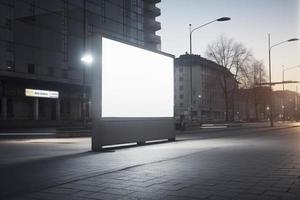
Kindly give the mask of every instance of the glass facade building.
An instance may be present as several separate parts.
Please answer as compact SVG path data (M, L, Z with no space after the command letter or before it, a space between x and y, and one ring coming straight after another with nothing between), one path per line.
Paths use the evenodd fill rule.
M160 9L155 6L161 0L53 0L49 1L33 0L0 0L0 95L1 100L0 113L1 126L17 125L16 121L21 121L24 126L24 121L28 121L28 126L34 125L37 120L41 121L40 125L63 124L68 122L81 121L85 117L90 118L91 105L90 100L91 69L83 65L79 58L90 45L90 38L97 34L104 34L123 41L137 44L153 50L160 50L161 38L155 34L161 28L160 23L156 21L156 17L160 15ZM25 88L41 90L59 91L59 99L25 97ZM86 87L87 98L82 97Z

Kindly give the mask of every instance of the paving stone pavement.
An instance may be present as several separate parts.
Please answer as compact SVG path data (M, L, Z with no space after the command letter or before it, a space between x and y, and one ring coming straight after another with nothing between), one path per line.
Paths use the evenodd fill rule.
M267 134L257 134L250 136L228 137L222 141L228 145L211 148L205 151L197 151L181 156L145 164L138 165L98 175L91 177L69 182L44 189L34 193L14 199L35 200L65 200L69 199L74 200L81 200L86 199L97 200L135 200L139 199L190 200L196 199L219 200L245 200L260 199L265 200L300 199L300 128L297 127L288 129L275 130ZM186 141L186 148L189 148L189 143ZM208 143L210 139L206 139Z

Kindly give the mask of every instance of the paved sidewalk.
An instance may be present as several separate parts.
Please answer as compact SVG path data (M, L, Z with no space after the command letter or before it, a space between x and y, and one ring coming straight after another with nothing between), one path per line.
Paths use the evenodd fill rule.
M70 199L74 200L93 199L213 199L285 199L300 199L300 127L293 128L261 130L241 130L240 134L231 135L221 138L215 138L197 139L197 134L193 136L185 135L184 141L146 146L136 148L122 149L111 154L112 163L119 159L120 167L116 167L109 171L100 171L68 181L62 182L39 190L30 194L24 195L13 199L36 200L50 199L61 200ZM107 154L93 154L92 159L98 158L98 167L102 168L109 159L100 158ZM73 167L73 169L84 170L86 160L81 160L82 165ZM141 162L133 162L136 155ZM126 166L123 162L127 159L130 164ZM113 157L118 154L123 158ZM95 160L89 161L96 164ZM141 158L139 153L144 154ZM72 162L69 164L79 164Z

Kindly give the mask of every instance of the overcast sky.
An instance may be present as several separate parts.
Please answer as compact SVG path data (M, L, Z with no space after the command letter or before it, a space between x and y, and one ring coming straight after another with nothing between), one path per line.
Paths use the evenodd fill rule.
M177 57L189 50L189 25L190 23L195 27L203 24L215 19L226 16L231 17L232 21L222 22L216 22L200 29L193 33L193 53L204 56L207 45L216 39L221 34L225 34L226 36L244 44L247 48L251 49L255 57L259 60L263 60L267 68L268 64L268 45L267 34L271 33L271 43L274 44L292 38L296 37L300 38L300 0L163 0L158 5L161 9L161 15L157 20L161 22L162 28L157 34L161 36L162 42L162 50L173 54ZM286 43L280 46L276 47L272 50L273 81L282 81L282 65L288 67L300 65L300 42L294 42L292 43ZM295 80L300 81L300 68L286 71L286 80ZM295 90L296 84L287 86L290 90ZM300 92L300 84L298 84L298 89ZM283 88L281 86L276 89Z

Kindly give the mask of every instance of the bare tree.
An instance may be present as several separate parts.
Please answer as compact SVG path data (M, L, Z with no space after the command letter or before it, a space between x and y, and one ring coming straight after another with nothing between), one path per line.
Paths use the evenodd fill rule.
M248 62L248 64L243 66L240 71L240 78L239 82L241 87L245 89L253 88L260 84L261 83L266 81L267 75L266 77L265 67L263 63L263 61L259 61L253 58Z
M252 100L254 106L255 114L255 119L258 120L259 118L259 113L261 112L260 107L259 105L262 104L261 99L262 95L257 95L262 92L261 91L260 92L261 88L259 85L260 83L265 82L267 78L264 65L262 61L259 61L255 59L252 59L249 63L249 64L244 66L241 70L241 75L240 86L243 88L248 90L248 100Z
M229 119L234 120L234 109L235 95L238 88L238 82L240 78L241 73L240 72L243 67L247 64L249 60L252 56L250 51L241 43L236 42L232 39L230 39L223 35L222 35L217 38L217 40L208 45L206 52L207 57L223 67L220 78L219 83L222 89L224 97L225 107L226 112L225 116L225 120L229 122ZM231 111L231 116L229 115L229 111Z

